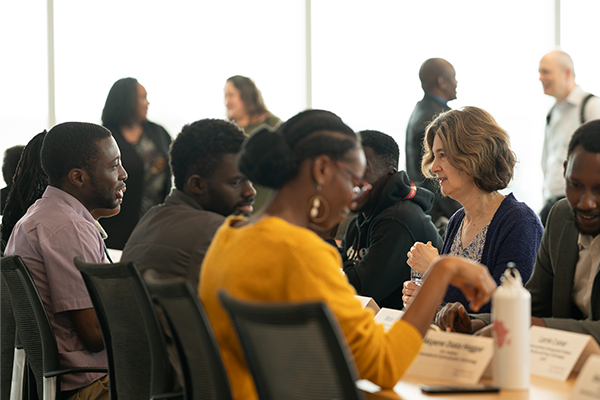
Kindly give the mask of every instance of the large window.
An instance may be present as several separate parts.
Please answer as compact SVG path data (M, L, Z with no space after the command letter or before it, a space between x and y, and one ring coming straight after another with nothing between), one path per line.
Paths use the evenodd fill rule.
M328 109L338 114L355 129L377 129L394 136L403 151L406 123L415 104L422 96L417 72L422 62L429 57L444 57L456 66L459 98L449 104L454 108L472 104L488 110L509 133L519 160L515 178L508 190L537 210L541 207L541 148L546 113L554 100L543 94L537 71L540 57L555 46L555 0L523 0L490 1L456 0L344 2L298 0L214 1L121 1L83 2L75 0L54 0L55 110L56 123L73 120L99 123L103 105L111 85L121 77L134 76L146 87L150 101L149 118L162 125L175 137L184 124L204 117L224 118L223 89L226 78L237 73L254 78L270 110L284 120L303 110L311 99L313 107ZM33 135L48 127L49 115L46 0L31 2L3 2L0 8L0 33L4 39L0 105L1 151L15 144L25 144ZM574 58L578 81L584 89L600 95L600 80L597 73L600 55L592 46L596 17L600 12L600 3L595 0L561 1L560 43ZM311 44L310 68L307 72L307 43ZM312 5L307 25L306 4Z
M25 144L35 135L48 127L48 80L46 6L46 1L27 2L15 1L0 2L0 31L2 59L0 70L0 129L0 151L2 156L6 148L21 144Z
M451 62L457 71L458 99L448 104L453 108L469 105L478 106L490 112L509 133L519 160L515 178L508 190L535 209L541 206L541 173L540 162L545 116L552 102L543 95L537 72L540 57L553 46L553 2L542 0L524 2L516 0L496 2L454 1L439 0L422 2L379 1L375 3L349 2L345 3L317 2L313 3L313 106L335 111L356 130L371 129L383 131L396 139L401 149L400 166L404 165L404 145L406 125L416 102L423 96L418 75L419 65L428 58L441 57Z
M109 89L117 79L133 76L147 89L150 103L148 118L164 126L173 137L179 132L184 124L203 118L224 118L223 88L227 77L238 74L253 78L262 92L266 103L273 113L287 119L305 106L305 22L303 1L280 2L276 0L251 2L241 1L181 2L107 0L100 3L92 3L75 0L55 1L56 77L56 105L57 121L82 120L99 123L102 109Z

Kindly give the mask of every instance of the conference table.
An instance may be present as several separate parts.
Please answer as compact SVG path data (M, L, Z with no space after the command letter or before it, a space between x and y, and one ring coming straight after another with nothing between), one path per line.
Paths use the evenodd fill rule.
M457 385L457 382L452 382L413 376L406 376L400 381L396 385L392 390L380 390L378 387L367 381L360 381L356 384L362 392L365 393L368 400L390 399L411 400L430 400L434 399L439 400L455 400L459 399L463 400L567 400L569 397L575 385L576 377L572 377L565 382L531 375L530 389L521 391L511 390L502 390L498 393L468 393L446 394L430 394L422 393L420 388L421 384L436 385ZM481 383L491 384L491 380L487 379L482 379Z

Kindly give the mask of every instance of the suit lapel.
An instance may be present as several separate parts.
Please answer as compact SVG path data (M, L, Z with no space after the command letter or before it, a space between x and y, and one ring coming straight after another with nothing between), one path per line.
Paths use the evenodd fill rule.
M577 242L578 232L574 221L570 218L566 218L562 231L558 237L558 241L555 245L555 261L554 270L555 274L553 304L553 316L556 318L571 318L572 296L572 290L574 282L574 277L579 255L579 250Z

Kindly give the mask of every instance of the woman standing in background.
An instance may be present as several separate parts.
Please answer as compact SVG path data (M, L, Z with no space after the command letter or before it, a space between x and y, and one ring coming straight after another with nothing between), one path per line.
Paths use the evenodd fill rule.
M171 190L171 174L168 161L168 150L172 139L163 127L147 120L148 101L146 89L133 78L123 78L114 83L109 92L102 114L102 124L111 131L120 148L123 167L128 171L127 194L123 200L120 214L106 221L103 225L108 234L106 243L109 248L122 249L141 216L151 207L162 202Z
M266 107L260 91L255 84L250 78L238 75L236 75L227 79L224 90L225 104L227 112L227 119L235 123L248 135L252 135L262 129L274 130L282 123L281 119L271 113ZM259 210L267 201L271 192L271 189L254 184L256 192L254 207L255 212Z
M236 75L227 79L224 91L225 97L225 104L227 111L227 116L228 120L235 122L247 135L251 135L261 129L266 127L272 129L276 128L282 123L281 119L271 113L266 107L260 91L251 79L240 75Z

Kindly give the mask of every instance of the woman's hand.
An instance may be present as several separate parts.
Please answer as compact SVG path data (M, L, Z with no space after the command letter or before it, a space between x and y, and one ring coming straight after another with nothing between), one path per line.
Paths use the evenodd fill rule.
M459 262L452 263L453 273L450 284L460 289L470 303L469 305L472 310L476 311L490 300L493 293L497 286L490 274L488 268L483 265L461 257Z
M420 273L425 274L429 268L430 264L435 258L439 256L438 250L434 247L430 241L425 244L416 241L407 254L407 264L412 268Z
M415 283L411 281L405 281L403 284L403 288L402 292L403 294L402 298L404 306L404 308L408 308L408 307L412 302L417 293L420 286Z
M416 295L415 287L406 282L403 297L410 295L409 303L411 302L402 319L411 324L424 336L431 323L435 317L437 309L450 283L461 290L469 301L472 309L477 310L490 299L496 287L496 283L490 275L487 267L462 257L443 256L436 259L433 263Z

